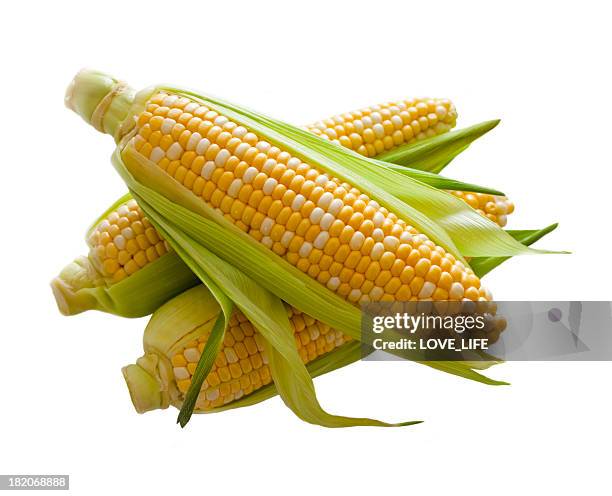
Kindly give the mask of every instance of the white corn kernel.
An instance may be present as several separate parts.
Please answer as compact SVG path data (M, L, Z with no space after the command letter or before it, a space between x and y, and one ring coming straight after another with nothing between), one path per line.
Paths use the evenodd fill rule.
M198 155L204 155L211 143L210 142L207 138L203 138L198 142L196 146L196 150L195 150Z
M335 290L339 287L340 283L340 279L337 277L332 277L328 280L327 285L327 287L331 290Z
M300 248L298 254L299 252L300 257L304 258L308 257L308 256L312 250L313 247L311 243L305 241Z
M319 223L320 228L324 230L328 230L332 224L335 219L333 215L329 213L325 213L322 217Z
M272 159L267 159L264 164L261 171L268 175L270 175L276 166L277 164L276 160Z
M154 147L156 148L153 148L150 154L150 160L156 163L158 163L165 155L165 153L163 149L159 147Z
M266 217L262 222L260 227L260 231L265 235L267 236L271 231L274 226L274 219L270 218L271 217Z
M271 144L267 142L262 140L263 141L259 141L256 145L256 147L260 152L265 153L271 148Z
M242 126L237 126L237 127L233 129L232 133L233 137L235 137L241 139L247 134L248 130Z
M371 251L371 252L370 256L373 261L377 261L381 258L385 251L384 245L380 242L376 242L378 243L375 243Z
M247 168L242 178L245 184L248 184L252 182L259 172L260 171L256 168L251 166L252 167Z
M374 215L372 219L373 224L374 222L375 227L380 227L383 223L385 219L384 215L380 212L378 210Z
M126 246L126 242L125 238L121 235L117 235L114 239L113 241L116 247L120 250L124 250Z
M353 235L350 241L350 248L353 250L359 250L362 246L365 241L365 235L359 231L356 231Z
M384 232L382 229L378 228L377 228L373 230L371 236L374 240L376 242L382 242L384 239Z
M175 378L178 380L182 380L189 379L190 377L188 370L184 367L175 367L173 370Z
M327 210L328 212L334 216L338 215L344 205L343 201L341 199L335 198L330 204Z
M237 158L241 159L246 152L250 149L250 145L247 143L242 142L244 143L239 144L234 151L234 154Z
M302 207L306 200L306 199L303 195L299 194L297 194L292 203L292 209L295 211L299 211Z
M235 198L236 198L244 182L240 179L234 179L230 185L227 191L227 193L230 197Z
M283 246L288 247L291 241L295 235L295 233L290 231L285 231L282 236L280 241Z
M322 174L315 179L315 183L320 186L326 186L329 181L329 177L327 176L328 175Z
M227 117L220 115L213 120L214 124L221 127L229 121L229 120Z
M456 300L463 298L464 294L464 289L462 285L458 282L453 282L449 291L449 295L451 299Z
M311 213L309 219L312 224L318 224L321 220L324 214L325 213L323 209L319 207L315 207Z
M190 362L198 362L200 357L200 354L197 348L188 348L184 350L183 354L187 361Z
M189 138L187 143L186 148L187 151L191 151L195 150L198 144L202 139L202 137L199 132L194 132Z
M329 239L330 235L327 231L321 231L317 236L315 239L313 244L315 248L319 249L323 249L325 245Z
M293 170L297 169L297 168L301 163L301 162L298 158L294 157L291 157L287 162L287 167Z
M317 203L317 205L321 208L325 210L329 207L334 198L332 193L330 192L326 192L322 194Z
M224 167L225 164L229 158L230 158L231 154L227 149L221 149L216 156L214 161L218 168L219 167Z
M262 189L264 194L267 195L271 195L278 183L276 179L270 177L265 181Z
M400 240L393 236L386 236L383 241L383 243L386 249L390 251L395 252L399 246L400 242L398 241Z
M161 126L160 130L162 134L166 134L166 135L171 133L172 129L176 123L173 119L167 118L165 118Z
M216 167L215 163L213 161L209 161L207 162L206 162L202 169L201 174L202 177L207 180L210 180L214 171Z
M419 298L430 298L433 294L436 288L435 284L429 281L426 281L421 289L421 290L418 295Z

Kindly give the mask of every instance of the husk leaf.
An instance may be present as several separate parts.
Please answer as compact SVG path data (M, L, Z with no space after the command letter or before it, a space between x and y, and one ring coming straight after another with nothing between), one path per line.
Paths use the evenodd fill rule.
M556 222L540 230L507 230L508 234L518 241L528 246L534 243L556 229L558 225ZM475 273L478 277L482 277L512 257L483 257L470 260L470 264Z

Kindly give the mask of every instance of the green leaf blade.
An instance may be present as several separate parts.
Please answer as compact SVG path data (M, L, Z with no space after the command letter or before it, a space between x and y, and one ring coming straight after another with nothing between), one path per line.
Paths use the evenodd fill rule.
M490 120L462 129L453 130L431 138L425 141L418 141L414 143L398 147L382 154L376 158L383 161L406 166L416 169L437 173L441 172L448 163L461 152L468 148L471 143L493 129L499 124L500 120Z

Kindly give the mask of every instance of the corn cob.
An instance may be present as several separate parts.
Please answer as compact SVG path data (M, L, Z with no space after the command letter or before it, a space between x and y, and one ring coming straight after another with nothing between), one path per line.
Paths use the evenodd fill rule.
M189 290L160 308L153 316L144 336L145 354L136 364L124 367L124 373L135 406L139 413L163 405L145 397L151 392L142 386L143 377L147 382L154 381L157 385L155 399L161 390L174 406L179 407L191 383L191 379L219 309L204 286L199 286ZM267 358L260 335L241 312L235 311L230 320L221 352L217 357L211 371L203 384L196 405L197 411L205 411L225 405L270 384L272 380ZM301 360L306 364L350 341L349 337L287 306L288 316ZM192 321L188 329L179 319L171 320L178 306L191 305L190 313L206 315L194 326ZM161 361L165 364L152 370L146 366L152 359L154 363ZM171 343L170 348L164 343ZM158 376L163 373L163 380Z
M157 92L148 101L136 120L135 135L126 145L151 162L238 228L332 291L352 302L385 301L404 301L431 298L435 300L487 299L487 294L472 271L444 249L353 186L335 179L268 142L224 116L187 98L164 92Z

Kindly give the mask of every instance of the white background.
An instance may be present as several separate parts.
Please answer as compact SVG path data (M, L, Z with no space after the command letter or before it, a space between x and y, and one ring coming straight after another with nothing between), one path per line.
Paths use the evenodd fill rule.
M125 190L108 161L114 144L63 107L63 90L77 70L86 65L110 72L138 87L163 82L200 88L293 122L304 123L371 103L415 95L445 96L454 100L463 126L500 116L502 124L453 163L445 174L503 189L518 205L509 228L538 228L560 220L560 228L538 246L573 251L572 255L528 256L512 260L486 279L498 299L612 299L610 248L610 136L611 128L610 25L606 2L389 2L380 0L364 2L179 2L164 2L12 2L4 5L0 35L2 177L0 389L0 473L69 473L73 494L184 494L188 491L212 494L434 494L609 493L610 401L610 363L511 363L493 369L490 375L513 382L511 387L486 387L408 363L358 363L316 381L321 402L330 412L392 420L425 419L425 424L401 429L358 428L331 431L302 423L277 398L248 409L195 417L184 431L175 425L175 409L137 415L133 410L119 369L141 355L141 332L147 322L91 313L65 319L58 314L47 283L62 267L86 249L83 234L88 224Z

